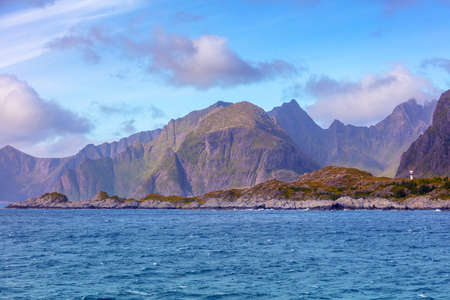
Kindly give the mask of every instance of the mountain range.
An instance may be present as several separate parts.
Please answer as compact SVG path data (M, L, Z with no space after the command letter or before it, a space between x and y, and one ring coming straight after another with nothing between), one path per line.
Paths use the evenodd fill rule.
M268 112L248 102L231 103L219 102L205 109L192 112L181 118L171 121L161 129L141 132L115 142L98 145L88 145L73 156L62 158L37 158L26 154L10 146L0 149L0 199L9 202L19 201L51 191L64 193L72 200L90 199L100 190L123 197L139 198L151 193L188 196L198 195L217 190L255 185L271 179L290 181L302 174L330 164L359 168L378 174L394 175L402 154L416 138L420 136L431 123L431 118L436 102L420 105L413 100L401 104L384 120L371 127L352 126L336 121L326 130L318 126L296 102L292 100Z
M416 100L412 99L397 106L390 115L376 124L368 127L362 126L345 125L336 119L327 130L319 127L299 105L293 100L273 109L269 114L291 137L298 146L310 157L321 164L321 167L333 165L356 168L369 171L375 175L384 176L394 176L400 161L401 155L417 137L427 129L430 124L436 101L432 101L420 106Z

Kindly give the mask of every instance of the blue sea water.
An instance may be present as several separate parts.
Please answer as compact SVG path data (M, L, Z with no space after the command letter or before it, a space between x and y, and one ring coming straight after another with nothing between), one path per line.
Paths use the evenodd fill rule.
M207 210L199 211L179 210L0 210L0 299L276 299L450 299L450 213L430 211L241 211Z

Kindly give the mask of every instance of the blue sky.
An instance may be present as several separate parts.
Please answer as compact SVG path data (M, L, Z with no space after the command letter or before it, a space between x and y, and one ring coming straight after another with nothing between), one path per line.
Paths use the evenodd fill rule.
M0 0L0 117L4 121L0 128L0 147L9 144L36 156L62 156L72 154L86 144L115 140L138 131L159 128L172 118L180 117L193 110L203 108L220 100L234 102L248 100L268 110L294 97L320 125L327 127L334 118L355 125L370 125L382 119L398 104L414 97L421 103L438 97L440 92L449 88L450 62L450 0L356 0L352 1L302 0L183 1L143 0Z

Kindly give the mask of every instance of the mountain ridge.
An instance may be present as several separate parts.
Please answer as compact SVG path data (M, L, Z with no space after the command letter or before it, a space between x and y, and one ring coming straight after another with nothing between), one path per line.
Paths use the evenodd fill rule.
M377 136L375 128L392 128L395 122L381 122L369 127L346 125L337 120L326 129L321 128L298 104L294 99L268 112L249 102L232 103L219 101L204 109L193 111L183 117L170 120L162 129L140 132L114 142L85 146L74 156L63 158L36 158L7 145L0 150L0 177L3 181L0 198L14 201L52 191L64 192L72 199L88 199L100 189L123 196L141 196L150 192L166 194L194 195L216 189L253 185L272 178L291 180L303 172L316 169L325 162L346 166L380 170L385 168L364 149L372 145L366 142L361 145L347 145L349 138L363 142L366 136L376 140ZM396 107L392 113L382 121L399 119L406 124L412 123L407 114L418 115L421 120L426 118L427 114L415 101L411 100ZM237 145L246 145L251 151L238 150ZM16 156L6 156L7 152L13 152ZM412 135L422 130L416 128ZM210 170L202 173L201 168ZM426 127L426 119L421 126ZM249 160L240 160L247 156ZM202 180L197 178L210 178Z
M325 129L316 124L295 100L275 108L269 113L293 139L302 150L314 160L322 162L321 166L336 165L351 167L367 170L377 175L383 175L394 176L401 155L414 140L429 126L436 102L432 101L420 106L415 99L411 99L396 106L391 114L376 124L369 126L356 126L344 123L335 119L330 126Z

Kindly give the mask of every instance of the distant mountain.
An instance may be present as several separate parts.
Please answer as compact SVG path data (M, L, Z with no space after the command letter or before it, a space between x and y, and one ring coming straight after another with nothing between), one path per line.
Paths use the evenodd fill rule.
M198 195L209 191L234 187L242 187L257 184L269 179L292 180L302 173L316 169L318 166L302 153L285 132L260 108L247 102L232 104L220 102L206 109L193 112L182 118L170 121L162 130L158 138L147 144L137 144L112 158L108 157L94 160L86 160L76 168L67 170L59 179L53 190L69 195L69 199L90 199L100 190L126 197L142 197L149 193L185 195Z
M320 166L335 165L363 169L378 175L394 176L395 172L400 160L401 155L418 136L425 131L431 122L431 118L436 102L431 102L421 106L414 100L410 100L397 106L389 116L375 125L369 127L346 125L336 119L328 129L321 129L294 100L273 109L269 114L291 137L304 153L322 165Z
M56 184L60 182L60 177L69 170L76 168L83 164L87 160L93 160L107 157L111 158L122 152L132 145L137 144L150 142L160 134L161 130L157 130L140 132L131 136L112 143L104 143L98 146L88 145L78 152L76 155L64 158L37 158L26 154L10 146L0 149L0 199L11 202L18 201L30 196L37 195L52 190Z
M397 172L397 177L404 177L408 176L410 170L414 170L416 176L420 177L445 176L450 176L450 157L449 153L450 149L450 89L441 95L434 112L432 125L412 144L406 152L402 155L400 165Z

